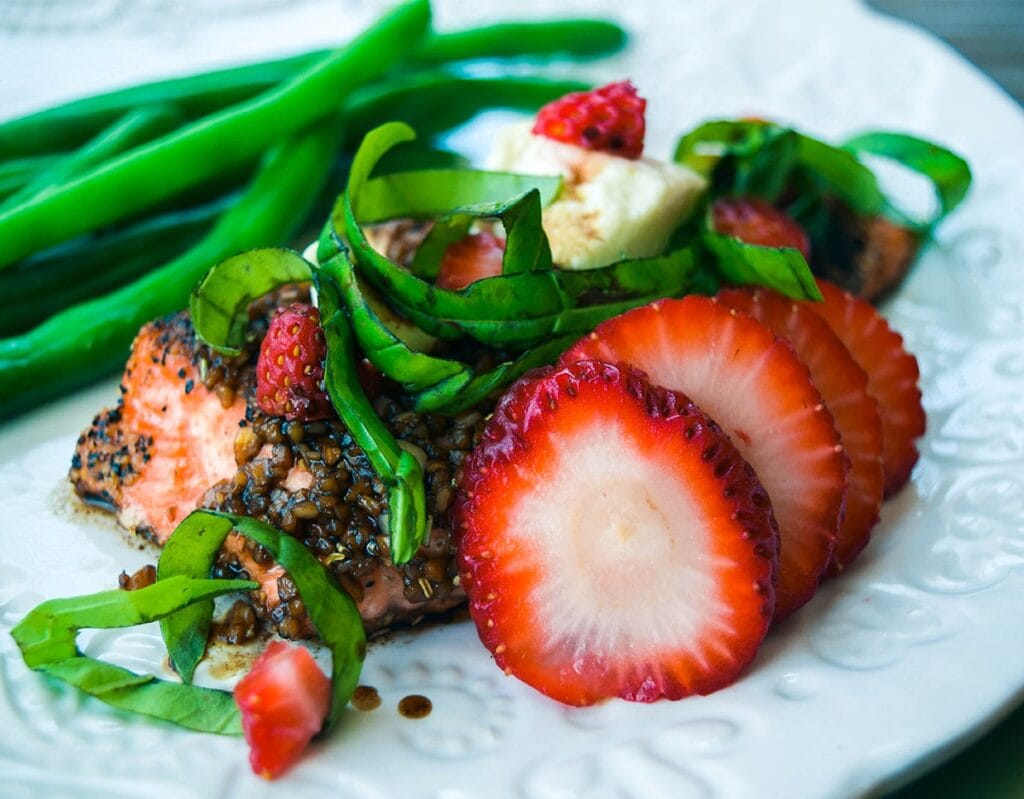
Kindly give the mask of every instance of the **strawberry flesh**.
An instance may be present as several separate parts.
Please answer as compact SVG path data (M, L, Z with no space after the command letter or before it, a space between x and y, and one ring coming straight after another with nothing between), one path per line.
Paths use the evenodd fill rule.
M275 779L295 763L312 738L319 732L327 715L330 702L330 680L320 669L307 649L275 640L265 650L235 688L234 696L241 712L244 734L250 748L250 763L255 773L268 780Z
M817 281L824 299L824 303L807 303L809 307L821 315L847 347L854 358L866 372L868 377L867 392L878 401L881 416L883 447L882 458L886 497L898 492L908 480L919 455L915 441L925 433L926 419L918 382L920 373L916 358L905 350L902 338L870 304L823 280Z
M794 612L813 596L832 552L843 507L848 464L830 414L802 364L789 345L752 318L705 297L690 296L680 300L665 300L630 311L603 323L562 356L562 363L591 359L627 364L646 373L653 384L685 393L726 431L742 456L752 465L769 495L780 530L781 553L775 616L780 619Z
M771 618L778 535L767 495L725 434L682 394L651 387L641 374L593 360L539 371L520 380L503 397L463 471L454 510L461 578L480 637L501 668L554 699L572 705L586 705L614 696L641 702L709 693L733 682L753 659Z
M438 287L449 290L456 290L464 288L472 283L485 278L501 275L506 242L487 230L471 234L449 245L445 250L435 283Z
M747 243L768 247L788 247L798 249L808 260L810 256L810 246L808 237L802 227L783 211L758 198L746 197L742 198L720 198L712 204L712 222L716 231L725 235L733 236Z
M838 572L848 566L869 541L872 528L878 521L883 489L882 462L882 424L877 401L867 393L867 375L825 321L806 305L790 300L770 289L725 289L717 295L718 302L748 314L790 343L801 361L807 366L814 384L832 415L850 464L844 517L840 525L830 568L830 572Z

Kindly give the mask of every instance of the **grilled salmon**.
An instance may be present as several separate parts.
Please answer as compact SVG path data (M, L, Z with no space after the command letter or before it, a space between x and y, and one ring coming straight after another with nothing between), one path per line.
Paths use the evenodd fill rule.
M387 498L385 488L339 419L294 423L263 414L255 403L253 366L270 309L295 297L276 297L255 306L247 350L236 359L225 360L197 341L187 312L147 324L137 335L122 381L118 406L102 411L79 439L69 476L77 492L86 501L112 511L124 528L161 545L184 517L196 507L219 509L258 518L302 540L356 602L369 632L443 612L465 601L458 583L448 511L453 495L453 480L482 425L482 414L470 412L454 418L415 413L402 405L399 393L384 385L375 400L376 409L398 440L422 461L427 478L427 507L434 526L427 541L411 562L398 568L390 562L386 529ZM227 541L216 565L219 575L248 577L261 584L254 596L256 609L289 638L313 633L291 581L261 547L235 535Z

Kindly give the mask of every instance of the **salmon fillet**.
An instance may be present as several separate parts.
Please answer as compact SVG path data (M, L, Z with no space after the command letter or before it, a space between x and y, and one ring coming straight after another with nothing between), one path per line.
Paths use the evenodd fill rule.
M879 300L899 285L914 261L920 245L919 237L911 230L896 224L880 216L862 216L840 206L835 206L829 222L829 230L825 238L826 246L823 252L812 252L811 265L814 273L839 285L856 296L873 302Z
M398 568L390 562L382 519L387 511L386 490L339 419L297 424L263 414L253 403L253 366L272 301L254 311L253 331L245 354L228 362L197 342L186 312L145 325L137 336L123 377L119 405L100 413L78 441L69 476L77 492L86 501L113 512L123 527L161 545L185 516L199 506L257 517L302 540L356 602L369 632L419 619L459 606L465 600L458 581L448 514L454 478L482 425L481 413L468 413L454 419L414 413L386 393L376 397L377 410L399 440L425 464L429 511L434 525L428 540L411 562ZM287 637L304 637L314 632L290 580L262 548L239 536L230 536L218 559L217 573L224 576L245 576L261 584L253 596L257 611Z

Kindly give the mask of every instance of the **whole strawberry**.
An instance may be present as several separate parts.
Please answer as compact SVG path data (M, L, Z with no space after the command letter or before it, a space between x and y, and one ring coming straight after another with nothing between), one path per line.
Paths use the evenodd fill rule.
M644 146L646 100L640 97L630 81L609 84L591 91L569 94L542 107L538 113L532 132L558 141L631 159L640 158Z
M260 408L269 415L280 416L292 421L305 421L325 418L334 415L333 407L323 385L326 344L317 308L305 303L296 303L277 310L271 321L266 335L261 345L257 366L257 401Z

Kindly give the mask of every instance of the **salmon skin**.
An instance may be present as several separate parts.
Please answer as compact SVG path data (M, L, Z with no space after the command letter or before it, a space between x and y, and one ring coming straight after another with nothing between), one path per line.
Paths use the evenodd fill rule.
M69 475L77 493L85 501L111 511L123 527L159 545L194 508L219 509L258 518L302 540L356 602L369 632L444 612L465 602L457 575L448 511L454 492L452 483L482 426L482 413L472 411L454 418L414 413L402 404L400 393L385 386L374 399L375 408L396 437L425 464L428 509L434 524L427 541L410 563L397 567L390 562L386 529L387 499L385 488L339 419L300 423L264 415L254 403L254 363L271 309L295 298L279 296L254 308L251 333L244 354L228 362L197 341L187 312L152 322L139 331L124 373L118 406L102 411L78 440ZM250 577L261 585L254 595L256 610L287 637L305 637L313 632L289 578L260 546L232 535L217 560L217 575Z

